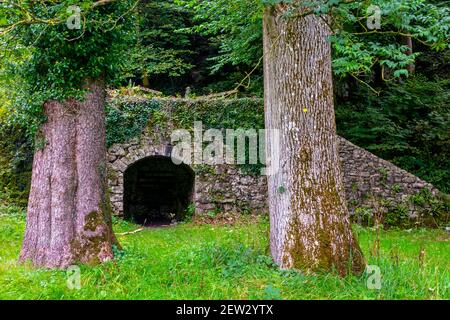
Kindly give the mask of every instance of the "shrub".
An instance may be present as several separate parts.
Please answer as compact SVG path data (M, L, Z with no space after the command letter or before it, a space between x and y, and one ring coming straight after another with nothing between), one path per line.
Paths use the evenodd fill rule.
M25 130L21 127L17 125L7 124L0 124L0 203L13 204L26 207L31 180L32 154L32 148L31 144L27 138Z
M419 75L412 77L402 83L392 84L385 88L378 97L369 90L362 88L358 91L353 93L352 99L338 102L336 111L338 133L356 144L391 162L433 184L442 191L446 193L450 192L450 150L449 146L450 136L450 110L448 102L450 98L450 79L427 80L424 76Z

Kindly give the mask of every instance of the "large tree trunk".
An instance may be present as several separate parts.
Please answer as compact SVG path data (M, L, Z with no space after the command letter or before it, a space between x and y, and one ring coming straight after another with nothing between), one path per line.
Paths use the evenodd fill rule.
M34 266L50 268L65 268L75 263L96 264L112 259L113 255L112 244L118 244L112 230L111 213L107 191L104 97L105 93L103 81L88 81L88 94L83 102L72 100L61 103L55 101L47 102L44 107L47 120L40 131L43 145L34 155L32 182L27 217L27 226L20 259L24 261L31 261Z
M344 192L339 160L333 101L331 58L331 47L328 40L329 32L327 24L319 17L312 15L299 18L286 18L282 13L288 9L288 5L277 5L266 8L264 16L265 116L267 129L278 129L281 137L279 142L274 140L270 134L267 135L267 156L274 160L272 153L279 149L279 169L277 173L268 176L271 231L271 252L276 263L283 268L295 268L307 271L336 270L343 276L351 272L360 273L364 268L365 263L358 244L352 233Z

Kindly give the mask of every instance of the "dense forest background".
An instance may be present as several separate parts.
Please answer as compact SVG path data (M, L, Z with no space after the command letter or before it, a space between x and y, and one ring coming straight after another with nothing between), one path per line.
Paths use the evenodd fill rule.
M450 191L450 107L450 81L448 77L450 61L450 51L444 47L430 46L423 42L412 39L413 53L406 54L403 36L393 35L389 37L375 33L365 35L357 40L349 38L334 42L334 82L338 133L343 137L431 183L445 193ZM140 86L161 92L165 95L191 98L223 92L233 93L230 97L250 96L263 97L262 38L262 4L256 0L189 1L185 0L146 0L133 13L135 24L127 33L128 37L120 70L115 72L114 85L125 89ZM38 124L26 118L30 113L22 109L31 103L23 101L25 86L17 70L24 68L29 52L2 42L0 74L0 196L25 204L34 145L33 130ZM447 10L445 2L429 0L433 4L442 4L441 10ZM384 53L376 43L380 43L391 51ZM353 46L358 48L358 56L353 55ZM408 61L407 55L415 58L414 64ZM377 59L366 59L375 55ZM444 23L448 24L448 14Z

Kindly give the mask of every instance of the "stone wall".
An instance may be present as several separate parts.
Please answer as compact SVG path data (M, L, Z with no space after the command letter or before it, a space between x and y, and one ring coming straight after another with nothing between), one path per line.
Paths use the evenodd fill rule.
M221 165L208 168L210 170L197 170L195 198L197 213L206 213L210 211L247 213L245 212L268 212L267 195L267 181L265 176L259 176L243 174L240 168L228 165Z
M348 205L351 212L360 207L372 207L376 204L380 210L388 210L401 205L408 206L410 215L413 217L417 214L415 206L407 199L411 196L418 194L421 190L426 189L430 191L436 196L440 193L434 186L424 181L389 162L382 159L342 138L340 138L339 149Z
M383 201L385 208L386 204L393 207L400 204L408 204L411 216L415 214L415 209L407 200L409 196L416 194L426 187L435 194L439 192L431 185L421 180L415 176L378 157L340 137L340 153L347 197L350 211L352 212L359 207L372 207L376 201ZM229 165L211 166L201 165L192 168L196 172L194 198L197 213L207 213L211 211L240 212L267 212L267 183L265 177L245 174L238 167ZM170 144L164 134L158 134L158 136L149 136L149 132L158 132L158 130L145 130L143 135L139 139L135 138L123 144L117 144L110 148L108 153L109 167L109 181L112 205L116 215L123 215L124 173L129 166L140 159L153 156L170 156Z
M436 195L439 191L430 184L423 181L411 174L359 147L340 137L339 142L339 149L348 205L351 212L360 207L373 207L374 202L383 202L382 206L386 209L402 204L410 207L410 215L414 216L415 212L414 206L408 202L408 197L416 194L426 188ZM267 211L267 184L265 176L257 176L245 175L237 167L223 166L212 168L210 172L202 172L197 175L196 186L196 204L199 212L214 210L235 211L241 212L252 211Z

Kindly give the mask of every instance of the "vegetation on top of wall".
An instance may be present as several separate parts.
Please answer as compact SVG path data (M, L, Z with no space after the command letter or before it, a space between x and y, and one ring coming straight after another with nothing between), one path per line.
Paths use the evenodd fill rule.
M133 138L140 136L149 121L152 112L161 108L161 103L154 99L137 100L139 101L118 98L108 104L106 111L107 115L106 119L107 129L106 139L108 148L114 144L123 143Z
M225 99L201 99L149 98L148 99L119 97L109 103L107 109L107 142L108 146L118 143L123 143L132 138L139 136L150 123L154 127L159 127L162 132L166 131L167 119L169 115L174 128L192 131L195 121L201 121L204 129L253 129L258 130L264 128L264 109L262 100L257 98ZM240 165L246 173L258 173L261 165ZM170 131L165 134L170 135Z

